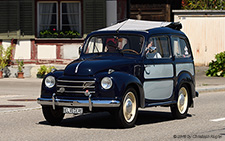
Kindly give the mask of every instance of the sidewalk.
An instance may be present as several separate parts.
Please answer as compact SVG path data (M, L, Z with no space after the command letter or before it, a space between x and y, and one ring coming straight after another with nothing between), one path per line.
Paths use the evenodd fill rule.
M195 77L196 83L196 89L198 92L202 92L219 91L225 91L225 77L207 77L205 74L206 70L208 70L208 67L196 67L195 69L196 75L196 79Z

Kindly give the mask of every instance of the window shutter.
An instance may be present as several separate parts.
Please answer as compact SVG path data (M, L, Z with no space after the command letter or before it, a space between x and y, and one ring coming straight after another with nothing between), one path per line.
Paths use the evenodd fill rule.
M0 1L0 19L1 17L0 24L0 38L3 39L12 39L12 38L16 39L18 38L20 34L19 27L19 2L17 1Z
M34 21L34 12L35 8L34 4L34 0L20 0L20 26L21 34L21 38L34 38L35 34Z
M0 1L0 39L13 39L11 38L18 39L30 39L35 37L34 18L34 1L32 0L13 0L15 1L10 0Z
M83 20L84 30L84 34L87 34L93 31L98 29L103 28L106 26L106 1L104 0L84 0L84 5L83 9L84 11L83 15L84 19Z

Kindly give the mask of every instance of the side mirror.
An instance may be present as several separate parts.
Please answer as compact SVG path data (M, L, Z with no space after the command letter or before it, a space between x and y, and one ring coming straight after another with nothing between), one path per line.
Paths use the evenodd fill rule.
M82 50L82 46L80 46L79 49L79 56L81 54Z

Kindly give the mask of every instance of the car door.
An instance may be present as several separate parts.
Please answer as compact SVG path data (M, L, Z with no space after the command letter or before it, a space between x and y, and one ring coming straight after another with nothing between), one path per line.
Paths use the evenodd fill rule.
M174 62L176 70L176 77L179 77L180 74L186 72L191 75L194 76L194 66L192 54L190 46L188 41L186 37L176 35L172 35L174 36L171 36L171 40L172 48L174 54L175 60Z
M143 85L144 89L145 99L150 101L154 101L154 100L158 101L167 100L171 98L173 92L174 84L174 68L173 61L171 53L169 36L162 35L164 36L159 36L149 37L147 45L145 51L144 68L145 66L144 73L144 81ZM156 50L152 51L151 49L147 49L151 46Z

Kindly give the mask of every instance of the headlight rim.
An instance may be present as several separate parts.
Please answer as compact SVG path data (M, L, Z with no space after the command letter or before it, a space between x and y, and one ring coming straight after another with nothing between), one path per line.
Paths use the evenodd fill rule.
M46 77L45 80L45 86L50 89L54 87L56 83L56 80L54 76L50 75ZM46 84L49 82L47 82L51 77L51 80L49 81L53 82L53 83L49 85L50 84Z
M103 77L101 81L101 87L106 90L110 90L108 89L112 88L113 82L111 78L107 76L105 77ZM103 85L105 79L111 80L110 81L109 85L110 84L111 85L107 86ZM106 85L107 85L107 84L106 83Z

